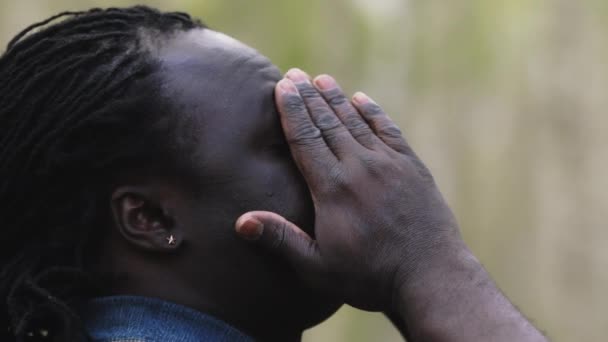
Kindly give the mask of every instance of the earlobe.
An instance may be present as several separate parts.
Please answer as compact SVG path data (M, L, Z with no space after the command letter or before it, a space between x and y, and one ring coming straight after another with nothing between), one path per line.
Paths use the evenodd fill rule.
M143 187L122 187L115 190L111 199L111 206L113 214L113 219L115 227L126 241L139 248L150 251L165 252L170 252L180 247L182 240L175 223L176 221L161 198L159 198Z

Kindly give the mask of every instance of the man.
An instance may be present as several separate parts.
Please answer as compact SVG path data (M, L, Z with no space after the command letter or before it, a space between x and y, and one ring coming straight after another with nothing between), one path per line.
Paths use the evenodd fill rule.
M272 95L281 73L255 50L180 13L165 13L145 7L62 13L30 27L13 39L0 60L0 204L4 242L0 257L0 292L6 300L0 307L1 340L108 341L298 341L304 330L329 317L344 301L365 309L385 311L411 339L480 339L485 337L520 340L542 338L496 289L460 240L456 223L427 172L380 109L362 94L352 106L329 77L318 78L315 89L305 74L294 69L278 86L279 121ZM273 254L238 238L233 229L237 217L246 212L237 225L237 232L270 247ZM46 27L53 19L68 18Z

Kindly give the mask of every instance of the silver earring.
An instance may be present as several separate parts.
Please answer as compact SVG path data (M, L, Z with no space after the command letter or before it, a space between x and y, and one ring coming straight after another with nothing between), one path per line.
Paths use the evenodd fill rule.
M167 240L167 241L169 245L175 245L176 243L176 241L173 235L171 235L165 239Z

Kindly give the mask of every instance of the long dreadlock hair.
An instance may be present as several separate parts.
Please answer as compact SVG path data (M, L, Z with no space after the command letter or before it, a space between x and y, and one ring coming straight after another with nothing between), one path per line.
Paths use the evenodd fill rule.
M169 157L175 154L166 147L174 127L160 108L149 108L149 98L158 92L150 78L160 65L152 52L151 44L176 32L206 27L183 12L163 13L147 7L138 6L129 8L94 9L83 12L64 12L28 27L11 40L0 59L0 230L2 245L0 249L0 299L0 341L79 341L88 339L75 309L81 301L93 295L96 289L86 266L102 226L106 224L109 216L108 189L112 177L124 165L146 162L164 152Z

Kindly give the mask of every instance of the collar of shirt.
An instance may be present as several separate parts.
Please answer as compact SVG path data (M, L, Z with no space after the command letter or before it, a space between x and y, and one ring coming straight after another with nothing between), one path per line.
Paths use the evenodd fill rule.
M254 340L226 323L215 318L190 308L155 298L131 296L112 296L95 298L87 302L82 311L85 327L94 341L103 342L107 341L116 342L173 342L226 341L249 342Z

